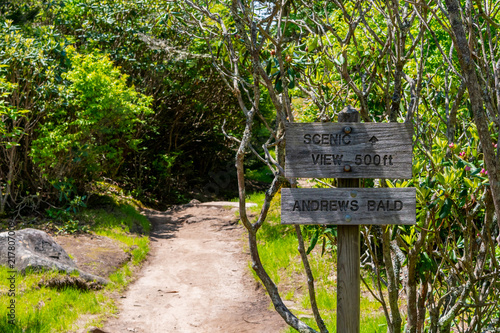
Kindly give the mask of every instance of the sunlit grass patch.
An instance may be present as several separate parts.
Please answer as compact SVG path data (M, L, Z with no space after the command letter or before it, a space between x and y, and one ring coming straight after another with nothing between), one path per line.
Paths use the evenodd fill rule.
M96 292L84 291L70 287L59 290L37 285L40 280L51 278L65 275L54 272L30 272L16 275L16 282L15 297L9 297L6 291L7 278L11 275L10 270L5 267L0 267L0 284L2 292L0 299L0 307L5 310L11 303L11 299L15 299L15 320L13 325L9 321L6 312L0 317L0 332L67 332L73 328L73 324L81 314L102 314L110 307L110 301L103 291Z
M121 204L105 209L101 208L82 211L78 216L79 218L92 224L92 230L97 231L107 229L119 228L128 233L149 234L151 229L151 225L148 219L137 211L134 207L128 204Z

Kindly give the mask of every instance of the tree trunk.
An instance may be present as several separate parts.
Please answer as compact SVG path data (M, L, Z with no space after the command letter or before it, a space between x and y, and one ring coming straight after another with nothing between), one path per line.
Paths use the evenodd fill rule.
M500 188L498 164L498 160L492 145L491 135L488 126L488 121L483 104L481 89L476 72L475 66L469 46L461 16L458 0L445 0L448 11L448 16L455 39L454 42L462 72L469 95L474 118L483 151L484 161L488 174L493 201L497 217L500 217Z
M408 266L407 289L407 300L408 304L407 315L407 326L406 333L416 333L417 331L418 320L417 305L416 295L417 285L417 277L416 266L418 257L418 253L414 251L410 251L408 255Z
M391 313L391 319L388 323L388 331L391 333L397 333L401 332L402 324L402 320L400 312L398 303L399 293L399 276L396 276L395 273L391 255L390 242L390 229L386 226L382 226L382 238L383 256L387 274L387 283L388 281L387 289Z

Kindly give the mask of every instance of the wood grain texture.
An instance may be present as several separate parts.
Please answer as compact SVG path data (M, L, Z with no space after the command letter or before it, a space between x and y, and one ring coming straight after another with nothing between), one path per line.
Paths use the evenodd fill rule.
M337 233L338 237L337 252L337 332L356 333L360 333L360 237L359 226L339 226Z
M402 123L360 123L350 122L348 123L287 123L286 128L286 177L313 178L374 178L407 179L412 178L412 144L413 128L409 125ZM343 171L346 165L350 166L350 172ZM352 130L348 133L344 132L346 127Z
M372 224L381 225L393 224L412 225L416 223L416 188L342 188L320 189L311 188L297 189L283 188L281 194L281 224L356 225L368 225Z
M337 332L356 333L360 333L360 240L359 225L339 225L337 229L337 307ZM348 105L338 116L339 122L359 122L359 112ZM338 179L338 188L350 188L350 192L351 198L359 189L360 183L359 179L351 178Z
M354 108L350 105L347 105L338 115L338 121L339 123L352 122L359 123L360 119L360 114L358 110Z

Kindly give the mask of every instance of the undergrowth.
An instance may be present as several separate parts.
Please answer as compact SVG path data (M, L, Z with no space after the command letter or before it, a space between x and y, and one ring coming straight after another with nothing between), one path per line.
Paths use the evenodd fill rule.
M81 315L89 315L90 321L85 325L101 326L101 322L110 314L116 312L116 307L110 293L123 290L131 280L134 267L140 265L145 258L149 250L149 240L148 235L151 229L151 225L147 218L139 213L140 202L130 201L115 192L119 190L113 187L113 191L107 191L98 200L102 205L96 204L91 208L80 211L74 217L82 224L88 227L88 231L94 234L111 238L119 241L124 251L131 253L131 260L108 277L109 281L105 288L98 291L84 291L71 287L59 290L37 285L40 280L50 278L61 277L66 274L51 271L39 272L29 272L16 275L16 294L14 298L8 296L10 283L8 279L11 274L6 267L0 266L0 308L6 309L13 298L15 302L15 325L9 324L6 311L0 311L0 333L14 333L21 332L40 333L65 332L76 330L75 323Z
M273 280L277 284L282 296L287 301L287 306L302 320L312 327L318 329L312 315L307 287L307 283L300 256L297 250L298 244L294 226L280 224L280 195L278 194L272 201L267 220L258 232L259 246L259 252L264 266ZM309 259L315 282L317 303L325 323L331 332L335 332L336 328L336 245L325 239L324 245L319 243L309 254ZM361 285L361 333L381 333L387 331L386 321L383 313L379 310L380 304L369 295L365 287ZM258 207L250 208L256 213L260 211L265 197L264 193L255 193L248 196L247 201L257 203ZM311 238L314 232L314 226L302 226L305 242L305 248L309 247ZM249 263L249 268L258 282L259 280ZM296 332L291 327L284 332Z

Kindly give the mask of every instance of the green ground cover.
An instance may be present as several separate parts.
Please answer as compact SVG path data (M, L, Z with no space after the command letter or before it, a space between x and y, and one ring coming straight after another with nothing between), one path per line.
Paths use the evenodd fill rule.
M145 258L149 250L149 240L148 236L151 226L147 218L139 213L137 203L109 193L105 200L107 204L104 208L85 209L76 214L73 221L78 221L77 224L88 225L91 233L111 238L120 242L125 250L131 253L131 260L109 276L110 283L104 288L98 291L85 291L72 287L67 287L60 290L38 285L39 281L63 276L66 274L55 272L28 272L24 274L18 274L16 278L15 312L16 316L15 325L8 324L7 312L3 311L0 320L0 333L35 332L40 333L66 332L77 329L76 324L79 318L88 317L89 321L79 321L78 325L91 326L100 326L106 316L116 312L116 305L111 297L112 292L123 290L130 281L135 267L140 265ZM12 298L8 296L9 284L9 269L0 266L0 308L5 309ZM72 229L64 228L64 224L59 230L67 231Z

